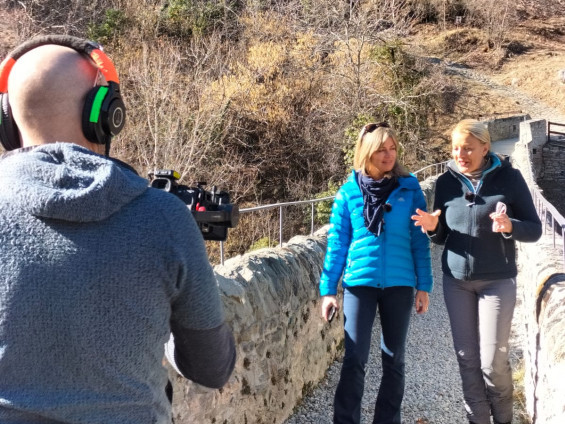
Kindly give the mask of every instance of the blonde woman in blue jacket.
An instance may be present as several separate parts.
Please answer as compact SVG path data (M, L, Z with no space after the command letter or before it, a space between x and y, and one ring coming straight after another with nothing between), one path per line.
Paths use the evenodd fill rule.
M322 317L327 320L332 308L340 309L336 296L338 283L342 277L345 336L345 353L340 378L334 399L334 423L360 423L361 401L364 389L365 368L368 360L373 323L378 311L381 327L381 352L383 373L376 402L373 424L400 424L405 381L404 372L404 352L412 305L418 314L426 313L429 303L428 293L432 290L432 279L429 240L412 222L411 217L417 209L426 209L425 199L417 179L408 173L398 161L399 143L395 132L385 123L364 125L360 133L355 150L354 171L338 192L332 209L327 249L320 284L320 293L322 297Z

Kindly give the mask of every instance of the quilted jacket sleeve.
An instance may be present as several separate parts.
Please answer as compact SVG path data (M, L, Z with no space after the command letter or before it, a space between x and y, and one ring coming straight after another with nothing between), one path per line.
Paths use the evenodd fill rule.
M350 213L348 207L348 197L342 186L337 194L332 209L330 220L330 227L328 233L328 238L327 247L320 283L320 296L337 294L337 287L345 266L352 233L352 229L350 219Z

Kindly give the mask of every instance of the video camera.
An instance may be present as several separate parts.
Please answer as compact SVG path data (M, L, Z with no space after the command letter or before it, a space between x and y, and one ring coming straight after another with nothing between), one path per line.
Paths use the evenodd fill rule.
M230 204L230 198L228 193L223 191L217 191L217 187L214 186L211 191L204 190L205 182L200 182L196 183L196 188L178 184L180 176L175 170L156 170L149 173L150 182L150 186L156 188L172 193L181 199L187 206L192 213L201 232L205 240L224 241L227 239L227 229L235 227L239 220L239 210L238 206L234 204Z

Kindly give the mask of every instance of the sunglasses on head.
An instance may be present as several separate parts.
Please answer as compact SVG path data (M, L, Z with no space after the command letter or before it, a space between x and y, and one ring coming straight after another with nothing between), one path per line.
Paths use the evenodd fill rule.
M368 133L374 132L377 128L381 127L386 128L390 128L389 124L386 122L381 122L379 123L369 123L364 126L362 131L362 135L360 136L363 136Z

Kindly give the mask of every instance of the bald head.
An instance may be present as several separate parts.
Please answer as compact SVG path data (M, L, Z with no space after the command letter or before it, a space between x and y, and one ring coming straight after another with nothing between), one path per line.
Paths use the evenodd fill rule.
M29 51L17 60L10 74L8 85L8 94L14 120L20 130L23 146L43 144L59 141L76 143L102 154L103 146L89 142L84 136L81 125L82 110L87 92L93 87L98 72L95 66L84 56L72 49L56 45L46 45Z

